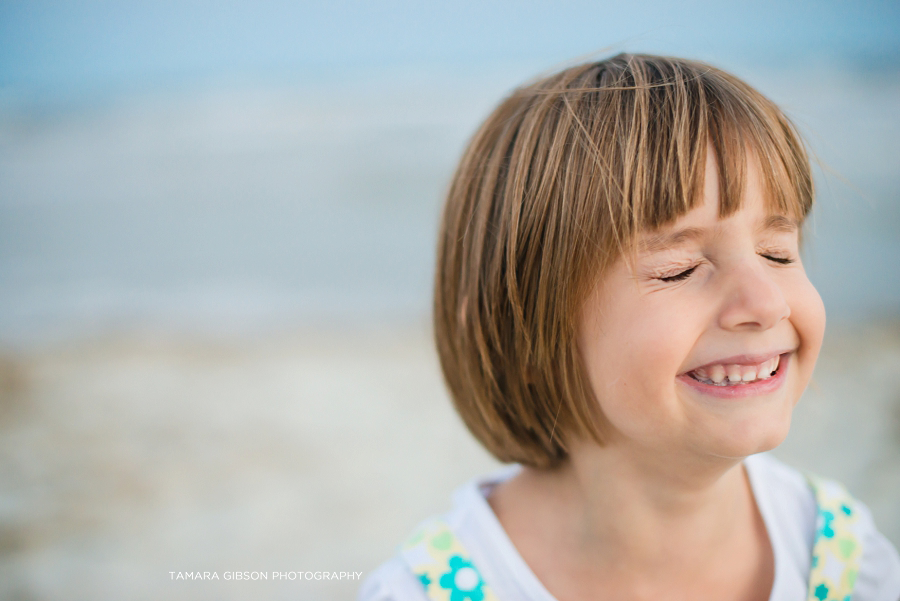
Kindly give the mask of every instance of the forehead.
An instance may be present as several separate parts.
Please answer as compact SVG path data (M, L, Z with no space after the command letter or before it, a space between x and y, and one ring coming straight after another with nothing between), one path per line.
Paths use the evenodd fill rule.
M720 156L709 143L705 159L703 182L695 205L672 221L655 228L649 227L638 230L632 242L632 248L639 252L650 253L677 247L719 231L721 223L738 213L749 213L748 218L753 220L757 235L773 232L790 233L799 233L803 218L787 214L772 197L774 190L764 184L759 158L752 146L744 149L742 174L738 177L739 191L726 192L730 183L723 178L719 168Z
M748 182L746 194L739 208L727 215L722 215L716 181L712 187L707 184L702 203L687 212L672 223L653 229L647 229L638 233L634 241L634 247L638 252L651 253L678 247L720 233L722 225L738 215L744 215L752 224L757 234L762 235L770 233L800 233L801 221L795 217L781 213L762 198L761 190L754 188L751 177Z

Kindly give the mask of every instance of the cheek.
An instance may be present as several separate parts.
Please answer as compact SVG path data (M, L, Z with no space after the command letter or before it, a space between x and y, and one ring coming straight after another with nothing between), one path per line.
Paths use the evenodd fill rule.
M592 387L606 417L621 430L655 431L656 425L670 421L678 409L675 399L676 376L695 339L689 320L677 317L678 310L667 305L666 310L624 312L616 322L608 324L600 346L595 346L586 360Z
M806 384L811 376L821 347L824 335L826 318L824 305L818 293L810 281L806 278L798 282L792 292L791 319L800 339L800 344L798 354L802 389Z

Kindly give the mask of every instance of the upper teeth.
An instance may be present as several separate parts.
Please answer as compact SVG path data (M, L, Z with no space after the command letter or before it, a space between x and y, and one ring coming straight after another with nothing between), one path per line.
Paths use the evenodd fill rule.
M696 369L692 373L697 379L708 380L716 384L721 384L727 380L727 383L748 382L761 379L769 379L777 369L781 356L776 356L758 365L718 364Z

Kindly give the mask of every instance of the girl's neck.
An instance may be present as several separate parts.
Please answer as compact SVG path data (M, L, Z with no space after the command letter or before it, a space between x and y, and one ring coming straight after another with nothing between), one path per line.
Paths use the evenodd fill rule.
M696 457L637 452L631 449L608 446L579 448L567 462L553 470L524 469L517 477L497 487L489 500L502 525L536 574L559 599L589 598L602 592L607 599L613 587L627 599L655 594L654 581L670 588L661 597L678 598L670 586L680 581L695 596L716 588L717 576L706 582L710 574L725 573L734 587L734 578L750 578L769 586L734 598L767 599L772 579L772 551L745 472L738 459L712 458L700 463Z

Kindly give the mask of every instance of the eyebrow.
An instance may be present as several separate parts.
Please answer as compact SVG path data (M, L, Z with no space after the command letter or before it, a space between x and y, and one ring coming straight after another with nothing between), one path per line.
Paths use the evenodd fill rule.
M760 232L773 231L787 233L792 233L799 230L799 221L795 219L782 215L776 215L778 214L767 217L760 228Z
M690 241L698 240L703 237L705 230L701 228L688 227L672 232L666 232L656 233L646 236L639 245L640 250L647 253L654 253L662 250L679 247ZM799 222L795 219L782 215L771 215L764 220L759 229L759 233L771 231L787 233L792 233L799 230Z
M680 246L689 241L700 239L704 233L704 229L693 227L688 227L683 229L672 232L655 233L648 236L642 240L639 246L640 250L644 252L651 253Z

